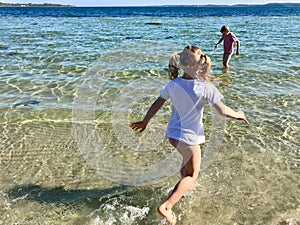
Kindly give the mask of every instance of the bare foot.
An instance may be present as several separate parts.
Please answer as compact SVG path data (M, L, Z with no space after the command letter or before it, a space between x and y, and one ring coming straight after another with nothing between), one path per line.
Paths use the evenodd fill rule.
M166 204L161 204L163 205L159 206L157 210L158 210L158 211L170 224L175 225L176 223L176 217L174 213L171 209L166 209L168 208L164 205Z

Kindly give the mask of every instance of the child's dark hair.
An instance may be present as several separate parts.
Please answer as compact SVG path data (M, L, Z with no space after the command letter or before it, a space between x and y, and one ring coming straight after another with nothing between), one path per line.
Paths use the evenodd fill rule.
M222 33L225 31L229 31L230 29L228 25L223 25L220 30L221 34Z

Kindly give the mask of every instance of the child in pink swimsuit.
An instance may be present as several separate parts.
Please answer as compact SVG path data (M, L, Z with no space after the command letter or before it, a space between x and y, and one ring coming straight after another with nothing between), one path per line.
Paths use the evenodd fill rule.
M231 32L230 31L229 26L225 25L221 28L220 32L222 33L222 36L216 45L215 44L214 50L216 50L217 49L219 44L223 41L224 52L223 55L223 64L225 68L229 67L229 62L231 57L233 53L234 47L234 43L238 43L237 44L236 56L240 54L240 42L236 36Z

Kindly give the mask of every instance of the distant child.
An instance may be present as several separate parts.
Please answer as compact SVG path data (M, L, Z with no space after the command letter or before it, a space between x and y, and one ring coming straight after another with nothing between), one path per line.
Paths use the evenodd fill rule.
M214 50L216 50L217 49L219 44L223 41L223 46L224 50L223 57L223 66L225 67L229 67L229 62L234 50L234 43L236 42L237 44L236 55L239 55L240 53L240 42L236 36L231 32L229 26L225 25L221 28L220 32L222 33L222 36L216 45L215 44Z
M166 100L170 100L172 105L172 111L170 120L167 127L166 136L173 147L177 149L182 156L182 167L180 171L181 177L180 181L177 183L169 197L158 207L158 211L166 220L172 224L176 224L176 217L172 208L181 198L186 192L192 188L198 176L200 170L201 152L199 144L205 143L205 139L203 123L203 113L205 104L209 103L213 105L217 112L232 119L241 120L248 124L246 117L242 111L234 111L221 102L222 95L211 81L209 74L211 67L211 63L210 58L202 53L201 49L195 46L186 46L180 54L174 53L169 62L169 76L171 79L164 88L160 91L160 95L148 110L143 120L139 122L134 122L129 126L134 130L144 131L150 120L158 111L162 107ZM184 71L183 75L178 78L179 66ZM179 65L176 63L179 59Z

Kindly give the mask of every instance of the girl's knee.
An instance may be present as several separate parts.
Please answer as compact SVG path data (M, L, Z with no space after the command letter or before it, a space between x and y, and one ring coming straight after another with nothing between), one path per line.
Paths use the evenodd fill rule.
M197 180L199 174L199 170L192 170L187 172L186 170L186 176L188 176L192 178L190 179Z
M187 175L189 176L185 176L190 178L190 180L191 185L194 185L197 181L198 175Z

